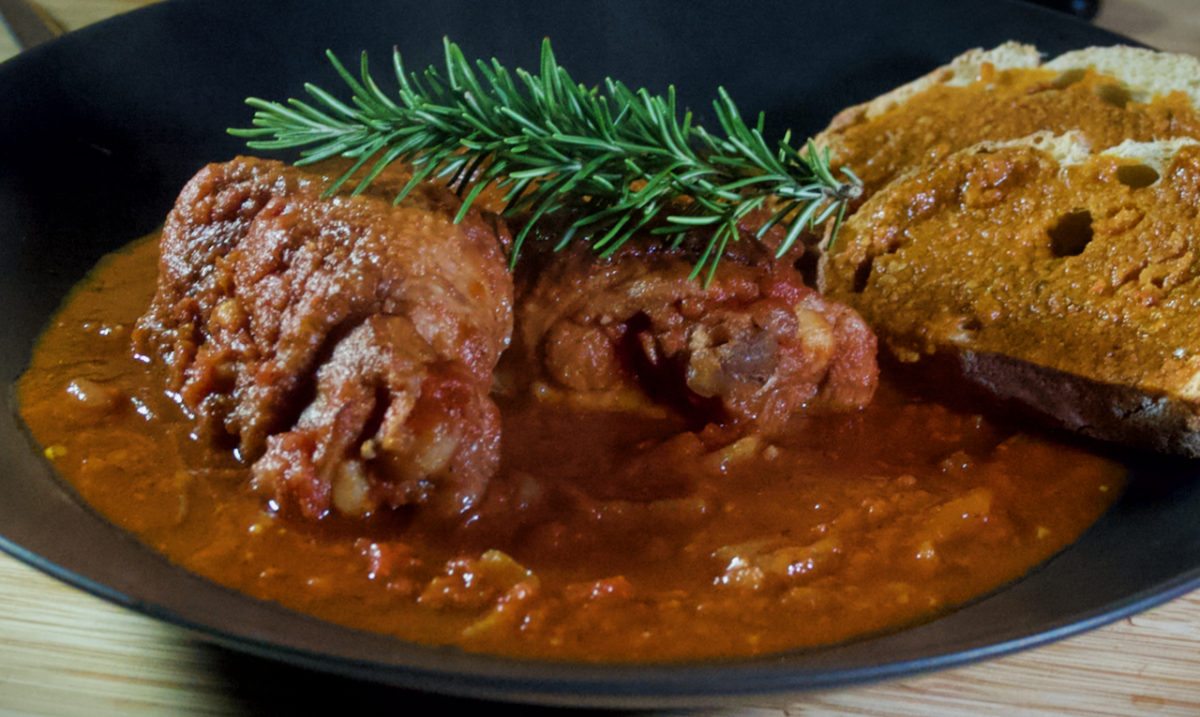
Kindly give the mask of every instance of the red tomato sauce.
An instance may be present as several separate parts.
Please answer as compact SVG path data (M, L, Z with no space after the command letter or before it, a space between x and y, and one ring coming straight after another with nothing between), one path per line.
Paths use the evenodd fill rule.
M1123 466L1042 436L1020 432L922 397L886 373L874 403L860 412L796 418L782 439L745 438L719 451L706 451L678 417L640 412L586 410L530 397L498 399L503 413L503 452L495 514L454 528L412 512L388 511L363 519L298 520L276 511L248 486L248 466L193 436L191 423L163 390L159 368L133 359L128 333L154 291L156 242L144 241L108 258L74 293L46 331L19 386L22 416L50 460L87 503L184 568L251 595L342 624L421 642L510 656L603 661L702 659L749 655L832 643L925 620L1019 577L1075 540L1115 499L1123 485Z

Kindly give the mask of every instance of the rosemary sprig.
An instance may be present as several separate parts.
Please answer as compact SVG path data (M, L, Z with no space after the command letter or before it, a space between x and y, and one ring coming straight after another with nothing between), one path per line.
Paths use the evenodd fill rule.
M483 188L493 184L505 189L506 215L526 214L530 219L514 241L514 262L530 228L545 214L568 208L575 212L556 249L581 236L603 255L609 255L658 217L653 231L678 246L685 233L704 226L713 230L692 274L694 278L707 266L710 280L728 242L738 238L737 222L761 207L771 212L758 235L777 225L787 228L779 253L786 253L804 231L834 219L833 233L848 201L861 193L860 181L847 171L841 181L830 170L828 155L809 144L801 150L790 144L790 133L773 147L763 137L764 116L748 127L728 93L720 87L714 106L722 137L693 124L690 111L679 118L673 86L664 98L607 78L601 90L576 83L556 61L548 40L543 42L539 73L505 69L498 61L470 63L456 44L444 40L445 74L432 66L420 74L406 72L397 50L392 59L400 93L393 100L370 75L365 52L357 79L329 51L328 58L353 93L349 105L310 83L304 86L316 105L292 98L283 104L250 97L246 102L257 109L250 129L229 129L255 149L304 148L299 165L341 155L358 161L329 191L334 192L362 167L370 165L354 190L359 193L392 162L410 162L415 173L396 201L429 177L445 178L464 195L460 219Z

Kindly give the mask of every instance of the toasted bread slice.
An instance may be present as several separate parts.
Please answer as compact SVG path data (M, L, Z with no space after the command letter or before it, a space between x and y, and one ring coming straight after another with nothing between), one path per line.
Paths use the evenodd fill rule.
M871 197L846 223L823 268L826 293L855 307L897 357L910 362L949 358L961 373L996 396L1017 400L1075 431L1106 440L1200 457L1200 142L1189 138L1152 142L1127 142L1093 154L1083 132L1061 135L1041 133L1016 141L984 142L908 172Z
M815 138L819 144L836 146L836 136L849 128L866 123L902 105L914 97L936 86L963 87L979 80L988 64L995 70L1039 67L1041 63L1041 53L1033 46L1010 41L991 49L974 48L958 56L948 63L923 76L898 87L868 102L850 107L836 114L828 128Z
M863 179L867 196L909 168L933 161L979 142L1018 139L1042 130L1060 134L1074 130L1081 132L1094 149L1102 149L1128 140L1149 141L1179 137L1200 137L1200 58L1121 46L1072 51L1043 64L1035 47L1008 43L990 50L971 50L927 75L871 101L842 111L816 139L817 145L829 149L833 165L847 167Z
M1065 53L1045 63L1042 67L1061 73L1076 72L1089 69L1100 75L1114 78L1131 93L1131 100L1141 103L1150 102L1156 97L1164 97L1176 92L1184 93L1193 107L1200 106L1200 58L1190 55L1160 52L1151 49L1122 46L1094 47Z

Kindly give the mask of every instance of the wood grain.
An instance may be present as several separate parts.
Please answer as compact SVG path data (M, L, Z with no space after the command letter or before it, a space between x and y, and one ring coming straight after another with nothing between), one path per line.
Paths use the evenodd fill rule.
M1158 49L1200 55L1200 4L1193 0L1101 0L1101 10L1094 21L1096 25L1132 37Z
M4 555L0 559L0 715L143 715L280 714L328 710L338 714L463 711L544 714L550 711L434 697L309 672L216 648L178 629L121 609L60 583ZM1200 595L1199 591L1138 616L1062 642L982 664L899 681L801 696L790 700L749 700L737 709L700 711L701 715L747 714L768 716L846 714L869 715L1200 715ZM1195 0L1105 0L1096 23L1163 49L1200 53L1200 4ZM43 0L42 5L70 29L149 4L154 0ZM0 61L16 53L16 46L0 31Z

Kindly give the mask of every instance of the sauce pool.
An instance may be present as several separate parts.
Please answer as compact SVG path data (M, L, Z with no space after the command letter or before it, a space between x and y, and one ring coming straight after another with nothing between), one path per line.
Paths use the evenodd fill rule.
M250 490L247 465L193 436L191 422L163 390L161 367L134 359L128 333L153 296L158 244L149 237L109 257L77 288L44 334L18 387L22 416L49 459L88 504L184 568L254 596L334 622L416 641L509 656L605 661L679 660L742 656L828 644L925 620L1017 578L1076 539L1118 497L1124 467L1079 448L1006 428L914 395L885 375L875 401L862 412L796 418L782 439L747 437L719 450L710 450L676 418L658 413L589 410L527 396L498 398L503 414L503 458L486 511L466 526L451 527L413 512L387 511L363 520L330 518L312 523L279 512Z

